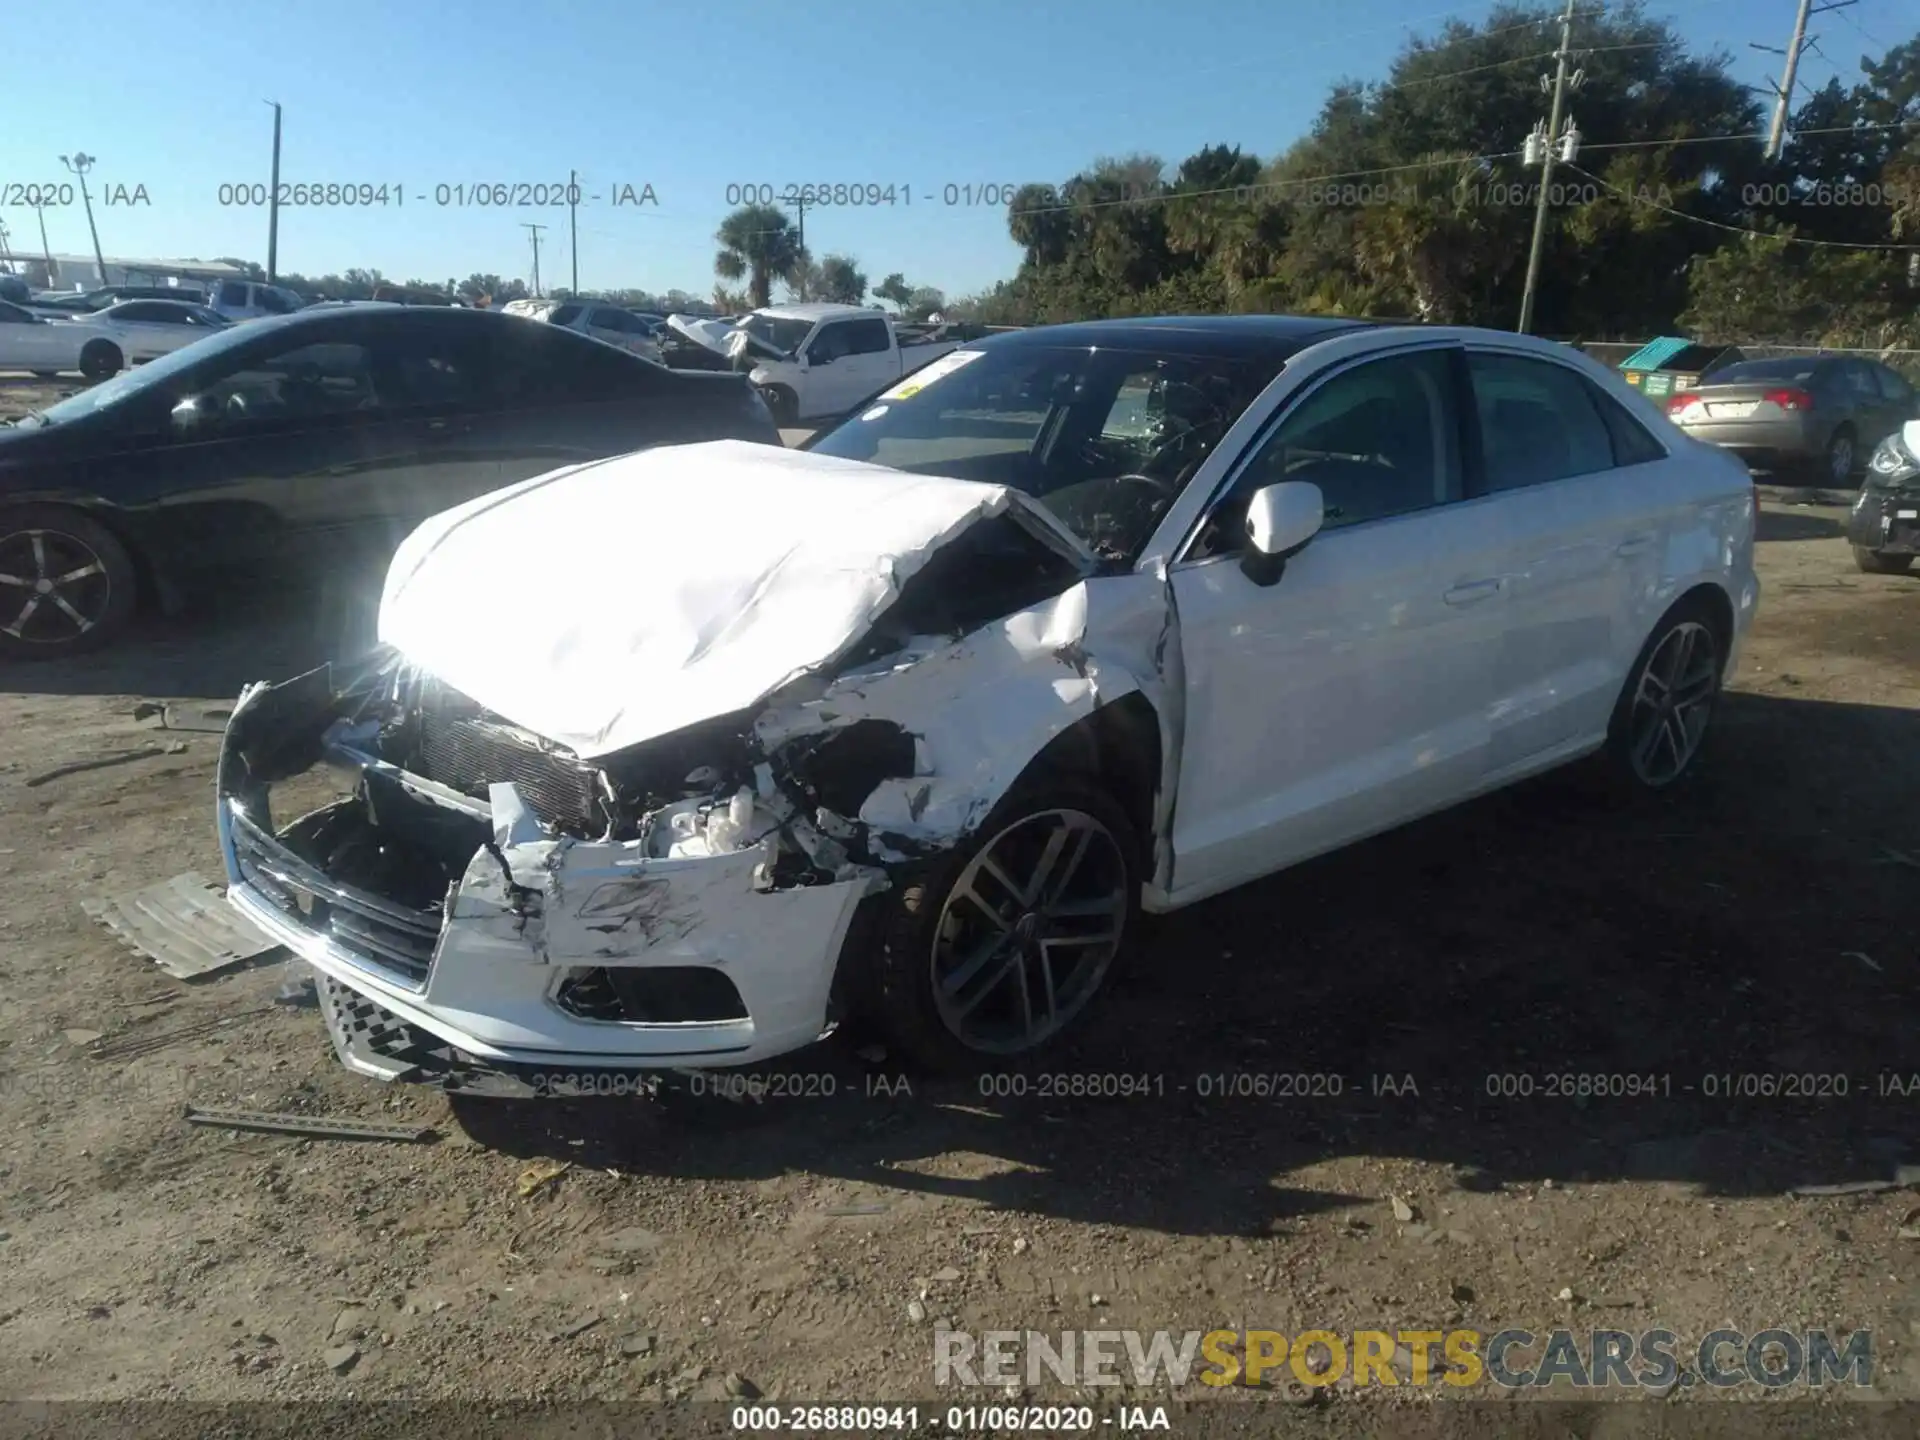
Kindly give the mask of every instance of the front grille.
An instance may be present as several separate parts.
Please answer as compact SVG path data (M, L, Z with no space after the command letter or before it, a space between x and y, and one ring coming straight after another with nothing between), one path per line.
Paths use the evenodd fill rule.
M594 967L569 976L556 991L555 1001L563 1010L582 1019L643 1024L712 1023L748 1019L747 1009L732 979L712 967L664 966L660 967Z
M442 924L439 913L417 911L333 881L278 842L236 809L231 814L231 833L241 878L260 896L300 927L327 937L355 959L417 989L425 986Z
M510 729L478 718L449 716L429 709L421 714L418 770L424 777L485 801L490 783L511 783L541 821L559 828L590 827L597 808L597 774L591 766L540 749L526 742Z

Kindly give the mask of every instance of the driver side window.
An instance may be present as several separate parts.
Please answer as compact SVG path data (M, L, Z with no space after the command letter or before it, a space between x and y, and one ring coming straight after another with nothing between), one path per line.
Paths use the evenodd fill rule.
M223 428L269 422L316 420L371 409L377 404L369 351L358 343L320 341L246 363L243 367L208 384L197 397L208 418Z
M1293 403L1276 428L1262 440L1204 526L1191 557L1197 559L1237 553L1245 543L1245 519L1249 498L1262 488L1286 481L1309 481L1322 489L1325 531L1410 514L1455 500L1462 494L1462 465L1449 350L1430 350L1360 363L1336 374Z
M817 334L808 347L808 358L811 363L836 360L847 353L848 326L834 325L823 329Z

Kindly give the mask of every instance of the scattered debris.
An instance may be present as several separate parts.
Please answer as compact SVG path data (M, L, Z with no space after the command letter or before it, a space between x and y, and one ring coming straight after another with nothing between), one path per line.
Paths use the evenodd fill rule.
M758 1399L762 1392L751 1380L738 1372L729 1372L724 1381L724 1387L728 1396L746 1400Z
M884 1203L873 1202L828 1206L824 1212L831 1216L847 1216L870 1215L885 1213L889 1207Z
M404 1143L425 1143L438 1138L431 1127L322 1119L295 1114L203 1109L188 1105L184 1117L192 1125L329 1139L390 1141Z
M114 766L138 760L186 752L186 742L174 742L165 746L154 744L67 763L29 777L24 783L30 789L70 775Z
M522 1171L517 1183L518 1194L522 1197L528 1197L556 1181L571 1168L571 1163L550 1159L543 1159L535 1162Z
M190 709L167 702L143 701L134 706L132 718L137 721L159 716L161 723L157 729L181 732L223 734L232 715L231 706L203 706Z
M114 933L125 944L177 979L194 980L279 952L281 948L225 902L224 891L191 870L164 882L135 892L81 901L88 917Z
M88 1058L96 1061L133 1059L150 1054L186 1040L204 1038L242 1019L270 1013L272 1006L261 1006L148 1034L134 1033L106 1040L88 1049Z
M1015 1254L1023 1254L1029 1247L1029 1241L1024 1237L1016 1237L1012 1244L1012 1248Z
M354 1345L344 1345L330 1348L323 1352L322 1358L327 1367L336 1374L344 1375L354 1367L361 1355L359 1348Z
M1396 1220L1403 1223L1414 1222L1418 1216L1415 1208L1400 1196L1395 1195L1389 1197L1393 1214Z
M925 1305L916 1298L907 1305L907 1316L911 1323L920 1324L926 1320L927 1312Z
M66 1041L76 1046L84 1046L89 1045L103 1038L103 1032L86 1029L69 1028L63 1031Z
M1878 1193L1903 1188L1900 1182L1893 1180L1869 1180L1863 1181L1796 1186L1789 1190L1789 1195L1806 1198Z
M1560 1301L1565 1302L1570 1302L1574 1301L1576 1297L1574 1292L1571 1287L1563 1287L1558 1293L1556 1298Z
M1904 1240L1920 1240L1920 1227L1904 1225L1897 1230L1897 1238Z
M961 1273L956 1267L946 1266L935 1272L930 1278L934 1281L944 1283L951 1283L957 1281L961 1278Z
M619 1345L621 1354L628 1357L646 1357L653 1353L655 1346L655 1336L647 1333L635 1333L622 1338Z
M550 1337L555 1343L575 1338L602 1324L602 1317L596 1314L587 1316L568 1326L554 1332Z

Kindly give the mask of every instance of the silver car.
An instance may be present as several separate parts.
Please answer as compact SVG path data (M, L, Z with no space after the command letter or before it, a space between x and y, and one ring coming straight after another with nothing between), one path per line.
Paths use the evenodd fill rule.
M1880 441L1920 415L1920 398L1904 378L1882 364L1842 355L1742 361L1707 373L1699 385L1671 396L1665 404L1670 418L1691 437L1729 449L1754 468L1796 471L1820 483L1844 487Z

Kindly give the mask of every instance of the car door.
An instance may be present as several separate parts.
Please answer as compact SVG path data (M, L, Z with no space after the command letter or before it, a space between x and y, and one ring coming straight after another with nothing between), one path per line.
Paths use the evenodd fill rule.
M594 338L623 349L627 348L629 336L626 327L622 324L623 314L611 306L596 306L589 309L582 321L583 332Z
M850 362L849 350L852 340L852 322L839 320L821 322L807 342L804 352L808 369L800 389L801 419L807 420L843 414L878 386L861 387L861 372L857 364Z
M72 369L77 363L78 346L57 329L66 322L43 322L26 310L7 302L0 302L0 369L18 369L30 371L58 371Z
M99 313L95 326L116 341L122 349L129 363L137 363L151 359L165 352L168 333L162 322L155 319L155 313L164 309L152 302L123 301Z
M1488 763L1491 782L1497 784L1591 746L1604 735L1623 675L1645 633L1638 599L1655 588L1674 510L1662 497L1661 468L1669 463L1664 446L1574 366L1540 354L1476 343L1467 353L1479 463L1469 467L1469 492L1485 497L1505 548L1501 569L1508 578L1511 608L1496 657Z
M889 321L879 317L840 322L846 333L846 353L840 363L846 393L835 413L843 413L900 377L902 365Z
M1187 704L1172 832L1174 894L1194 900L1458 801L1482 785L1490 726L1487 697L1507 611L1499 539L1485 501L1464 498L1459 344L1437 339L1340 361L1302 381L1225 481L1222 493L1170 570ZM1325 526L1270 587L1258 584L1240 568L1247 500L1256 490L1284 480L1310 480L1323 490Z

